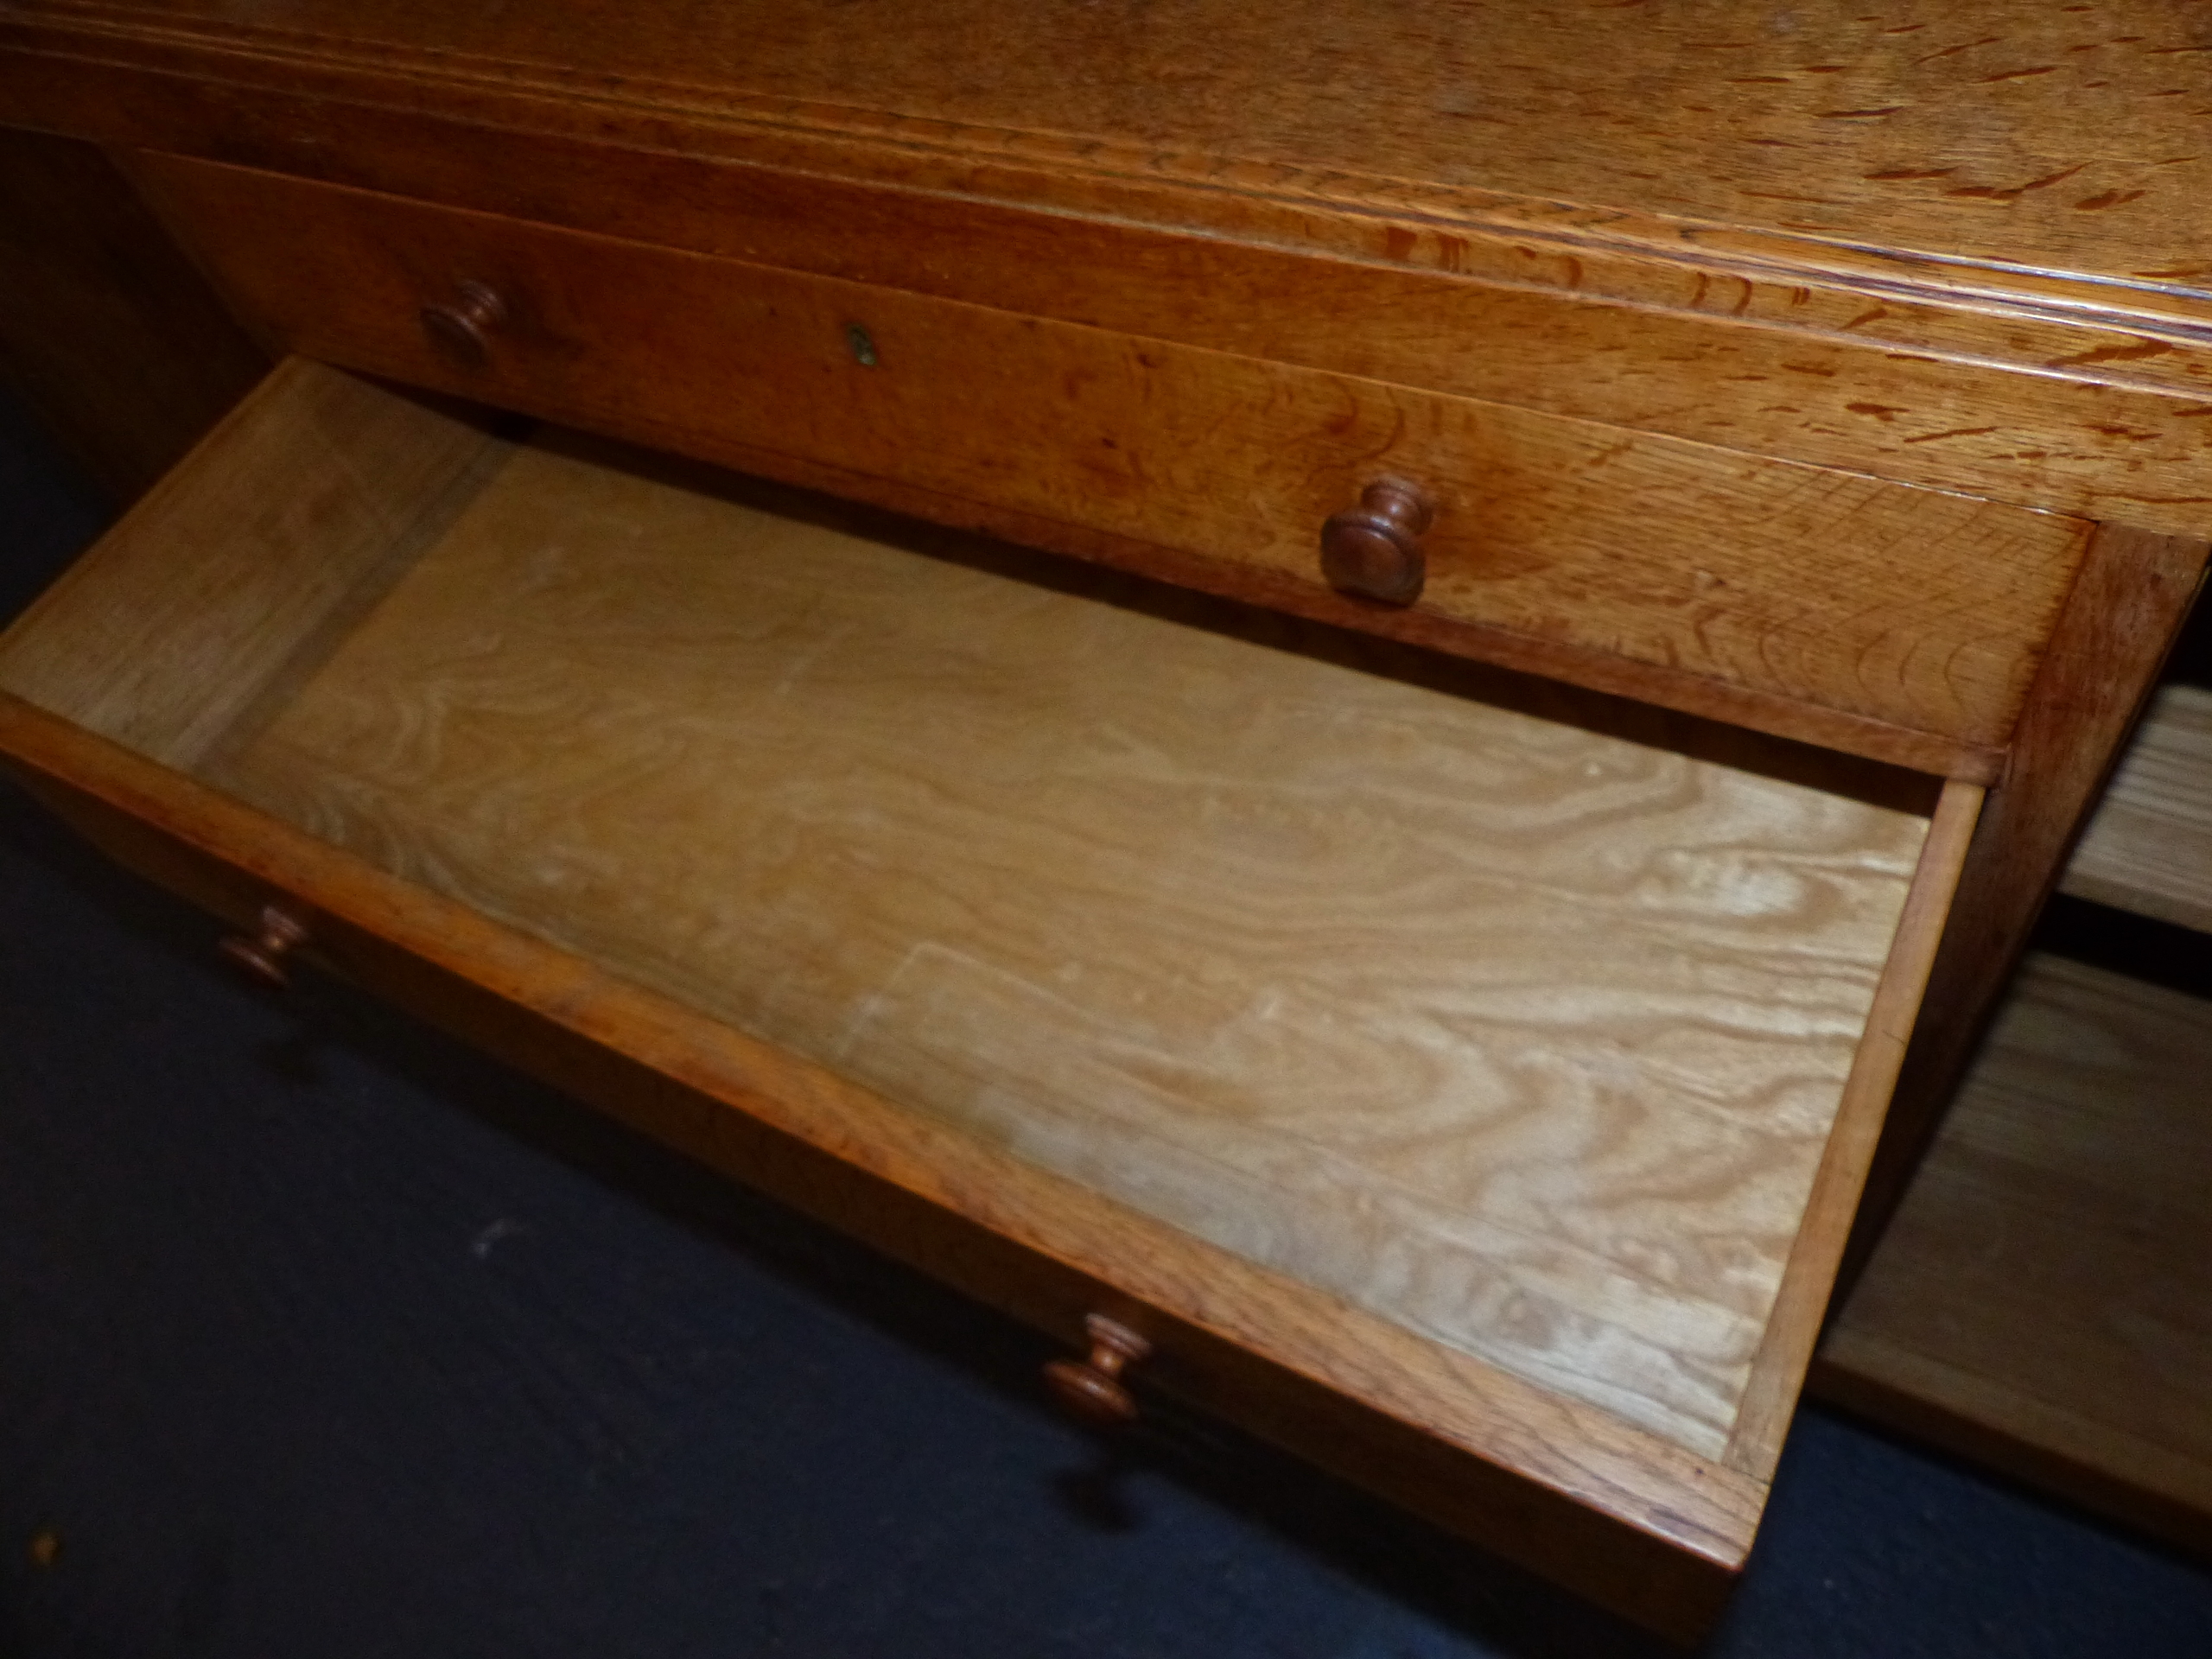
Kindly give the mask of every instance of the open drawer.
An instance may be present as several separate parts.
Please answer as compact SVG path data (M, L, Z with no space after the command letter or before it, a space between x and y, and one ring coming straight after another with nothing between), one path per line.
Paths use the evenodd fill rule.
M1748 1549L1980 792L1299 623L555 432L518 443L455 411L298 360L285 365L0 643L0 747L35 789L112 853L245 928L239 954L276 977L300 957L337 969L738 1176L1068 1338L1103 1314L1149 1349L1121 1381L1184 1395L1655 1626L1689 1634L1710 1619Z

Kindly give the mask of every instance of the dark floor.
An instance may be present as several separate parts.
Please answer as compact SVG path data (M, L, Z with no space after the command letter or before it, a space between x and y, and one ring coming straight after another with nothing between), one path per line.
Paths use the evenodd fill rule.
M1306 1656L1647 1654L1662 1650L1597 1614L1214 1426L1175 1421L1111 1455L1051 1414L1032 1382L1044 1348L1028 1335L777 1212L327 982L268 1000L214 965L213 925L103 866L8 790L0 804L0 1649L22 1656L657 1655ZM1815 1409L1801 1417L1754 1562L1712 1654L1759 1656L2212 1656L2212 1573ZM17 416L0 409L0 610L26 599L103 516Z

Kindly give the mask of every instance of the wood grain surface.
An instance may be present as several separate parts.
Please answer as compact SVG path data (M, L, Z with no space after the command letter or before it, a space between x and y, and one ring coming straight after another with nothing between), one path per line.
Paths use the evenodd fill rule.
M273 55L351 55L410 74L913 143L1112 175L1198 178L1326 200L1422 192L1435 210L1496 194L1666 216L2005 265L2080 271L2150 286L2206 289L2212 245L2190 208L2201 170L2197 62L2207 44L2190 8L2170 0L2118 0L2038 10L1971 0L1935 16L1824 0L1779 13L1747 4L1633 7L1503 4L1371 10L1208 0L1168 11L1010 7L994 0L874 6L864 29L825 0L785 0L728 13L644 0L613 24L576 6L463 11L429 1L285 0L242 15L219 0L141 1L139 27ZM13 0L8 11L24 24L68 24L100 15L80 0Z
M1879 1111L1859 1025L1902 996L1929 928L1896 917L1941 910L1957 813L1925 832L1926 781L1213 601L569 437L510 453L447 411L308 364L290 365L9 641L22 690L215 775L295 797L300 823L346 820L369 855L443 872L409 881L22 703L0 698L0 748L102 846L238 922L274 898L302 907L306 950L655 1133L1071 1339L1093 1310L1133 1320L1157 1349L1143 1378L1221 1411L1660 1628L1695 1635L1747 1548L1766 1483L1745 1440L1751 1400L1787 1399L1810 1249L1797 1212L1837 1203L1853 1160L1840 1118ZM296 536L217 533L282 464L319 476L299 429L369 434L352 489L385 512L380 538L351 510L298 519ZM165 709L209 698L227 719L144 720L109 683L148 657L137 695ZM212 666L228 636L254 642L241 693ZM498 752L473 781L436 771L488 737ZM306 576L323 551L355 575L334 599ZM401 814L359 800L396 767ZM411 723L352 725L379 697ZM148 654L168 631L201 646Z
M748 8L770 57L715 61L706 41L677 82L602 73L642 41L586 8L548 6L462 26L483 56L454 55L440 20L321 5L245 22L31 3L0 8L0 106L24 125L224 160L1485 397L2185 534L2202 533L2211 337L2192 266L2149 262L2139 212L2202 158L2113 149L2110 136L2172 118L2184 86L2146 96L2131 77L2192 60L2152 2L2102 35L2096 10L2029 27L1980 0L1983 24L1788 13L1784 35L1732 43L1680 38L1693 14L1662 6L1594 57L1637 65L1635 107L1573 124L1521 110L1510 127L1391 104L1364 113L1344 157L1260 163L1163 147L1154 131L1109 139L919 116L916 105L871 104L872 54L833 53L834 103L748 92L747 74L808 68L825 41L792 38ZM1579 53L1611 11L1450 14L1475 42L1538 54L1508 71L1461 67L1459 94L1522 98L1531 73L1563 91L1585 79ZM1644 118L1677 122L1662 143L1710 143L1761 169L1721 218L1683 217L1662 169ZM1427 134L1472 123L1452 161L1495 188L1350 170L1376 133ZM2082 257L1969 258L1913 238L1909 226L2005 231L2039 216L2071 232ZM1097 26L1128 37L1070 94L1071 110L1144 63L1183 23L1100 15ZM1537 135L1551 162L1623 182L1623 195L1527 194L1519 169ZM2079 29L2051 74L1967 73L2005 39L2038 52ZM1820 40L1852 55L1747 79L1732 59ZM1932 160L1902 161L1886 147L1925 120L1982 132ZM1328 22L1379 54L1421 44L1411 15ZM1893 95L1826 111L1799 133L1789 101L1845 85L1891 84ZM1274 88L1205 118L1263 140L1281 122ZM1988 135L2033 118L2033 144L2073 161L1990 160ZM922 105L989 101L1005 43L992 36L993 76L943 83ZM1370 80L1429 93L1430 63L1363 60ZM1802 197L1848 229L1777 228L1767 211ZM1757 8L1707 6L1693 26L1773 25ZM1132 116L1160 96L1147 80L1122 87ZM874 8L891 51L912 18ZM908 69L925 82L946 67L934 43ZM1230 85L1201 78L1188 93L1201 104ZM1765 188L1802 172L1812 188Z
M2212 690L2175 683L2158 691L2069 862L2060 886L2068 893L2202 931L2212 931Z
M489 96L477 82L460 108L392 107L392 90L332 86L327 60L268 78L261 60L207 65L224 90L117 66L108 39L103 60L0 58L0 98L32 119L125 144L205 156L430 200L1535 408L2185 534L2204 524L2200 482L2212 355L2188 306L2152 289L2061 284L2015 270L1972 275L1828 244L1749 254L1707 228L1656 219L1631 237L1626 216L1523 203L1493 222L1442 225L1424 209L1342 211L1212 188L1192 197L1205 231L1135 223L1147 209L1116 183L1090 177L1041 206L977 200L976 189L1014 190L1006 168L922 167L925 151L900 144L899 182L833 177L851 162L789 129L683 125L674 140L670 116ZM265 76L251 98L236 83L240 73Z
M611 976L2 692L0 753L33 791L118 861L236 923L273 899L302 907L315 932L311 958L671 1145L1077 1345L1088 1313L1103 1308L1135 1323L1155 1344L1142 1382L1220 1414L1685 1643L1709 1631L1758 1526L1765 1484L1682 1451L1602 1411L1539 1389L1178 1231Z
M224 149L294 173L344 149L343 180L397 194L1497 402L2175 531L2202 525L2207 505L2196 474L2212 442L2202 413L2212 389L2212 355L2182 328L2145 321L2126 329L2083 310L1965 310L1806 280L1788 287L1751 268L1726 270L1531 234L1456 238L1446 269L1408 269L1436 232L1416 220L1350 258L965 200L921 192L507 133L390 130L391 118L323 134L323 107L285 117L309 142L230 137ZM128 162L158 189L169 162L148 156ZM174 125L140 135L183 148L185 133Z
M1508 408L966 306L200 164L171 162L153 171L162 199L237 299L297 351L694 451L730 440L1160 546L1196 559L1319 585L1319 525L1383 474L1414 480L1437 504L1421 613L1632 662L1986 747L2003 745L2087 537L2080 521ZM498 289L512 315L482 367L454 362L423 335L416 313L470 280ZM846 329L857 324L873 343L868 365L853 357ZM293 227L284 239L262 234L272 219ZM1347 602L1344 620L1376 614Z
M1821 1389L1914 1428L1940 1414L1964 1430L1970 1447L2022 1473L2199 1548L2212 1545L2212 1412L2206 1411L2205 1377L2212 1372L2212 1210L2205 1204L2205 1170L2212 1162L2212 1118L2203 1110L2212 1011L2202 1000L2051 956L2032 957L1885 1240L1823 1348Z
M1707 1452L1726 1444L1926 830L1920 818L1673 757L799 524L626 472L588 446L524 450L224 777L226 785L340 846L1246 1255L1347 1297L1414 1330Z
M1831 1294L1942 937L1985 797L1980 786L1953 780L1944 786L1842 1099L1725 1454L1730 1465L1765 1480L1772 1477L1796 1409L1802 1378L1829 1308Z
M379 580L393 578L481 482L477 470L505 448L475 422L311 363L293 359L258 386L108 534L0 639L0 685L174 766L194 765L285 675L296 656L352 619Z

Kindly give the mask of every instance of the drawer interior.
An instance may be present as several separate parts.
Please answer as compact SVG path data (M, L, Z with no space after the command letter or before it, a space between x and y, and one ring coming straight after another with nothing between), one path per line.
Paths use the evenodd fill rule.
M433 890L1177 1229L1709 1459L1730 1446L1929 830L1931 781L1770 744L936 531L553 430L514 442L472 418L309 364L292 363L0 643L0 687Z

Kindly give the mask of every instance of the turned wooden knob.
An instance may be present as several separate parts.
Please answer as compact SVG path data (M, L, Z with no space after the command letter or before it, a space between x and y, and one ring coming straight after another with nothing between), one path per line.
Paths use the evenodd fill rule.
M470 366L481 366L489 358L489 336L505 323L509 311L499 292L482 283L465 280L457 285L454 299L448 303L424 305L419 318L433 345L446 354Z
M252 977L272 988L284 988L289 982L286 963L291 953L308 938L308 928L298 918L276 905L266 905L259 913L257 934L234 934L223 939L219 947L223 957Z
M1433 508L1418 487L1394 478L1372 481L1363 489L1358 505L1329 518L1321 534L1321 563L1325 579L1337 589L1390 604L1408 605L1419 597L1426 577L1426 559L1419 540L1433 521Z
M1138 1414L1135 1402L1119 1379L1126 1366L1149 1355L1152 1345L1132 1330L1103 1315L1087 1315L1084 1324L1092 1345L1085 1360L1058 1360L1045 1366L1045 1378L1062 1404L1080 1419L1106 1426L1120 1426L1133 1421Z

